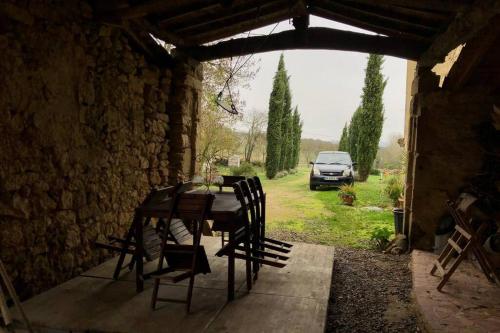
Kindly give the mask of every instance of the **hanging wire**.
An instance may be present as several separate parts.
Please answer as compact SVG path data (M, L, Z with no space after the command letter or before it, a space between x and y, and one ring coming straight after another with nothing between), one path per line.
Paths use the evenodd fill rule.
M228 77L226 80L222 89L218 94L216 100L216 104L225 111L231 114L236 115L240 113L235 106L230 86L230 83L235 74L244 67L257 51L261 49L267 41L269 36L275 31L280 22L278 22L267 35L262 44L258 47L254 53L250 54L242 64L239 67L238 64L243 57L239 56L233 66L231 66ZM223 105L223 92L227 87L229 98L229 107ZM248 31L247 38L250 36L251 31ZM259 10L257 17L260 15L260 7Z

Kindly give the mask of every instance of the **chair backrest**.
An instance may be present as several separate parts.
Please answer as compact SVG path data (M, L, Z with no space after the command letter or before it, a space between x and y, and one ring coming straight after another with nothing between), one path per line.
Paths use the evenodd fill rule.
M141 206L156 205L166 201L172 198L175 193L182 193L191 190L193 186L191 182L180 182L174 186L170 186L161 188L153 188L142 203Z
M223 183L219 185L219 191L222 192L223 188L226 187L233 187L233 184L236 182L247 179L243 176L238 176L222 175Z
M180 219L185 220L197 221L202 222L206 220L212 206L214 198L213 194L185 193L181 193L176 195L174 199L173 210L173 216Z
M239 182L240 185L244 196L246 200L248 203L247 207L250 214L251 220L250 220L252 225L255 225L257 222L256 216L255 205L248 183L246 180L244 180Z
M246 198L245 197L241 184L244 181L239 181L234 183L233 182L233 187L235 195L237 199L240 202L242 209L243 224L248 225L250 224L249 216L248 215L249 211Z
M263 189L262 184L259 177L258 176L254 176L253 179L255 183L256 188L259 193L259 198L261 202L262 205L265 199L265 197Z
M255 181L253 178L249 178L246 180L249 186L251 192L253 196L253 202L255 209L256 220L260 221L261 213L260 195L255 183Z

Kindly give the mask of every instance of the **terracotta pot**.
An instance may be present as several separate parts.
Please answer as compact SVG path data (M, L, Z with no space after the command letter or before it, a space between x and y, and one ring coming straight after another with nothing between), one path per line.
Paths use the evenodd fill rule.
M342 199L345 204L351 206L352 206L354 200L354 196L348 195L342 195Z

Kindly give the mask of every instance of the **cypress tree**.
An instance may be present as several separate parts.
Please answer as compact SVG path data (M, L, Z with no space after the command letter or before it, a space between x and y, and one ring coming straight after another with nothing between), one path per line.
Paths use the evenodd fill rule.
M341 151L348 151L348 141L347 143L348 137L348 133L347 124L345 124L339 142L338 150Z
M290 161L292 146L292 121L291 98L291 94L289 84L289 79L286 73L286 69L283 67L284 73L284 84L285 90L284 95L282 116L281 119L281 151L279 169L280 170L290 169Z
M302 129L302 125L299 112L298 111L298 107L296 106L292 117L293 121L293 147L292 164L292 168L294 168L298 166L300 154L301 136Z
M359 161L357 155L358 151L357 146L358 148L359 132L359 122L361 111L362 113L361 107L358 107L351 118L351 120L347 131L348 135L347 144L347 150L350 154L353 161L355 162Z
M273 88L270 97L268 115L267 138L266 161L266 174L268 178L274 178L279 169L280 165L282 139L281 130L281 121L283 110L285 87L285 83L286 75L284 71L284 61L283 54L281 54L278 66L278 68L274 77Z
M383 56L379 55L369 54L368 62L365 74L365 78L361 104L362 108L359 119L359 136L357 148L357 157L359 177L362 182L367 179L377 153L382 130L384 117L383 94L386 84L382 74L381 69L383 62Z

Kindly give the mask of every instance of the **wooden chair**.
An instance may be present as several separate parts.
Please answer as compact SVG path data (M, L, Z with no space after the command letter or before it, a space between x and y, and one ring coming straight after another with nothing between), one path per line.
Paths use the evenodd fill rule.
M261 244L259 241L259 235L256 226L254 204L247 181L243 180L238 182L233 185L237 199L239 200L242 208L242 222L244 227L237 232L234 241L230 241L216 253L217 256L228 255L233 250L237 250L234 254L235 258L245 260L247 265L247 289L251 288L251 265L253 262L254 275L254 279L257 279L259 268L259 264L264 265L268 265L281 268L287 265L279 260L286 260L289 258L282 255L265 251L261 249ZM263 259L266 257L274 258L274 260Z
M207 257L204 248L200 243L202 234L203 223L211 209L214 198L212 194L181 193L174 195L173 202L166 223L162 239L157 271L151 274L154 279L154 285L151 303L151 307L155 309L157 301L167 302L186 303L186 312L189 313L195 279L195 275L201 273L205 274L210 273L210 269ZM193 235L192 240L192 244L179 244L175 243L169 244L167 235L170 225L174 218L181 219L192 224ZM161 280L165 280L175 284L180 281L189 278L188 292L186 300L163 298L158 297L159 288ZM171 273L182 272L176 275L171 275ZM167 267L163 267L165 260L167 263Z
M223 192L223 188L231 188L232 192L234 190L232 185L236 182L247 179L243 176L239 176L223 175L221 176L223 179L223 183L219 185L219 192ZM225 238L225 232L221 230L221 243L223 247L226 242L227 242Z
M247 180L252 193L255 200L256 218L260 227L259 236L262 244L262 248L268 247L267 248L281 252L288 253L293 246L292 244L276 240L265 236L266 214L266 195L263 190L261 182L258 176L254 176L254 177Z
M232 191L233 189L233 184L239 181L247 179L243 176L237 176L223 175L221 176L223 179L223 183L219 185L219 192L223 192L223 188L231 188Z
M248 179L248 180L240 182L243 193L248 204L247 208L249 212L250 222L252 232L251 237L254 280L257 279L259 269L261 265L269 265L281 268L287 265L279 260L285 261L289 259L289 257L276 253L267 251L265 250L274 250L278 252L287 253L291 250L263 242L260 234L261 230L260 220L258 211L259 201L251 191L251 186L252 180ZM269 257L274 259L274 261L266 260L265 257Z
M151 219L147 218L143 221L139 221L136 211L130 227L124 238L112 236L108 237L108 243L94 242L97 247L120 253L119 258L114 271L113 278L117 280L122 270L126 268L133 270L137 258L135 257L136 237L135 233L136 227L135 223L144 223L142 239L143 239L143 259L149 262L159 258L161 240L158 233L164 225L163 219L160 219L155 227L151 225ZM160 204L172 198L174 193L188 191L193 185L189 183L179 183L178 185L152 190L141 204L139 208ZM168 235L167 237L177 243L183 243L190 235L189 231L181 220L177 219L171 222ZM123 266L127 254L133 255L130 262Z
M470 207L478 199L468 193L462 193L457 202L449 201L447 203L451 214L456 223L454 232L438 258L434 263L431 273L433 276L437 269L440 273L442 278L437 288L440 292L457 268L470 251L474 254L485 276L492 282L500 282L500 279L489 259L480 241L482 234L487 227L487 223L483 223L475 230L469 222L470 218ZM447 268L450 263L452 264Z

